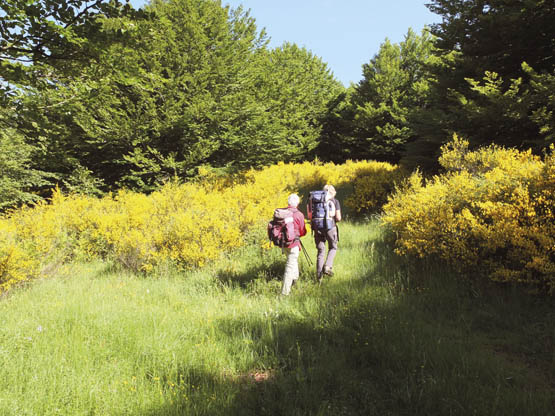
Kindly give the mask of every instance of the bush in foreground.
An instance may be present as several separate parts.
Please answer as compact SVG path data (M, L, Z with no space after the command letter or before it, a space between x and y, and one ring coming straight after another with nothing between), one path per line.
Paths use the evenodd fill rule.
M425 182L418 171L397 189L385 206L383 220L397 236L397 253L427 257L438 256L462 270L485 272L493 281L522 283L551 293L555 293L555 156L552 151L542 159L527 152L493 146L472 151L468 150L468 142L455 136L453 141L443 147L440 162L447 172Z

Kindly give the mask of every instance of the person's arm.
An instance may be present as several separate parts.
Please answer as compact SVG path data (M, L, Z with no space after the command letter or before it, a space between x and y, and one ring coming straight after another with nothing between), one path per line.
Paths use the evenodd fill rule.
M335 207L336 205L335 213L335 217L334 217L336 222L340 222L342 217L341 216L341 210L340 206L339 201L335 200Z
M307 233L304 216L302 213L298 213L301 215L299 215L295 218L297 222L300 237L301 237L307 234Z

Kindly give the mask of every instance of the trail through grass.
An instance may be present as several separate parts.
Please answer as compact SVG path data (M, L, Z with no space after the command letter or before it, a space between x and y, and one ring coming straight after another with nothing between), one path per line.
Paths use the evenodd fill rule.
M456 282L453 273L439 266L410 263L394 256L375 221L342 224L334 277L317 285L313 271L303 259L301 277L288 298L279 297L284 260L278 249L267 250L255 243L207 269L183 274L174 273L153 278L131 275L101 263L70 265L57 276L14 291L0 301L0 415L340 415L554 415L555 379L555 307L552 300L529 297L515 292ZM310 236L302 240L314 261L316 252Z

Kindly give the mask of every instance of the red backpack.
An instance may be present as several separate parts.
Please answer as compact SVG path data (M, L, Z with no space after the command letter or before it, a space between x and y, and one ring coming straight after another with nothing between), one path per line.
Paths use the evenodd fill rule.
M273 219L268 224L267 228L269 240L275 245L279 247L287 247L300 237L299 236L296 231L294 222L293 211L287 208L277 208L274 212Z

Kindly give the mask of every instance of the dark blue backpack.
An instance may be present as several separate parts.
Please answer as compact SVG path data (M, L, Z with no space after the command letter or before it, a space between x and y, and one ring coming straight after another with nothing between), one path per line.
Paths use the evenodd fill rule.
M307 211L308 215L311 220L311 226L313 230L325 231L333 228L335 225L334 221L330 212L335 209L335 206L332 207L333 202L329 200L326 200L327 196L327 191L320 190L310 192L309 200L307 206Z

